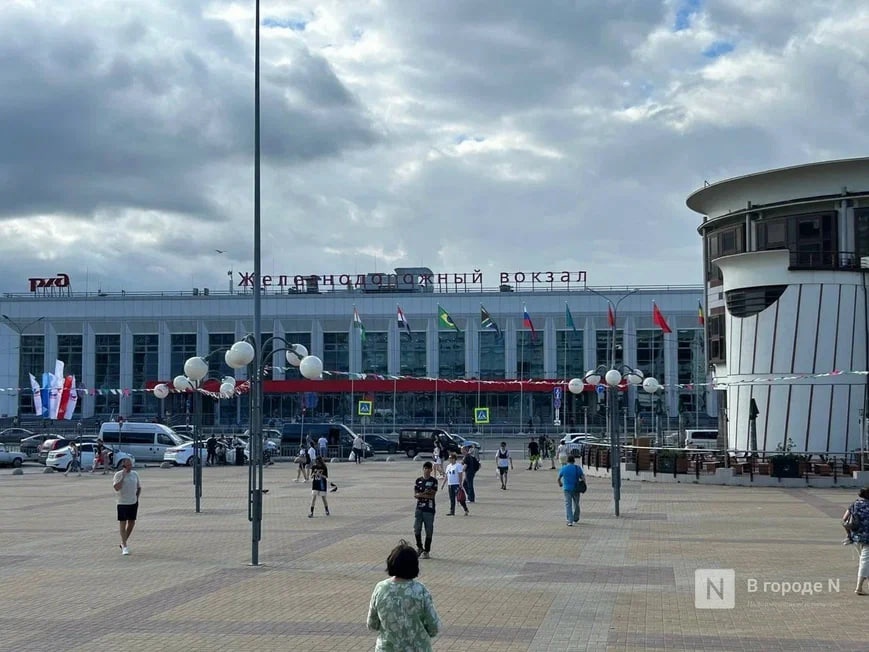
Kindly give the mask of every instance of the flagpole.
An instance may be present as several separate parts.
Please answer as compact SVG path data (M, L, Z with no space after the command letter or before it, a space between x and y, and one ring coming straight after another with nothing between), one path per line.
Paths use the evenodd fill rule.
M397 435L396 424L396 396L397 382L397 378L393 378L393 405L392 409L393 415L393 435Z
M518 432L523 432L524 416L524 391L523 385L524 353L524 337L523 335L520 345L520 357L519 374L520 396L520 409L519 428Z

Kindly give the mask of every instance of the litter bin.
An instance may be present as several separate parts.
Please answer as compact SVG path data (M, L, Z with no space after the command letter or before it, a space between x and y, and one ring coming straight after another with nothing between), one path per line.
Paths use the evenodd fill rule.
M244 447L242 446L235 446L235 465L245 465Z

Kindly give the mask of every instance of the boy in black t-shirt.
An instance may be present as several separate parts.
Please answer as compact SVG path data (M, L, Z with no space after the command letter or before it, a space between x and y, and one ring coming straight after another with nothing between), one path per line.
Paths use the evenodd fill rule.
M438 480L432 476L432 463L427 461L423 465L422 476L416 479L414 489L414 496L417 500L414 524L414 532L419 556L424 559L429 559L433 533L435 510L435 497L438 490ZM421 537L423 525L425 526L426 536L424 545Z

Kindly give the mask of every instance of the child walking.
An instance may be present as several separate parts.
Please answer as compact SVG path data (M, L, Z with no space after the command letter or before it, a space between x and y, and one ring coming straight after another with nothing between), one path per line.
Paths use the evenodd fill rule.
M310 473L312 481L312 500L308 517L313 519L316 500L318 496L322 499L326 517L330 515L329 507L326 496L328 486L328 470L322 457L317 457L313 462Z

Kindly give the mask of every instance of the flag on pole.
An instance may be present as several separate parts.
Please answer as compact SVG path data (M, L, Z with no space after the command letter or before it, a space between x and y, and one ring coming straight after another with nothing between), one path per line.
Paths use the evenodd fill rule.
M52 384L52 374L48 372L43 372L41 389L42 407L42 418L49 418L49 413L50 391Z
M57 414L57 419L64 419L70 395L72 376L66 376L63 380L62 388L60 393Z
M34 414L42 416L43 410L41 388L38 382L33 374L29 374L30 382L33 395Z
M702 305L703 304L698 301L698 323L701 327L705 325L705 317Z
M565 302L566 320L566 328L572 329L575 334L577 331L569 306Z
M410 326L400 306L397 306L397 321L399 329L403 329L410 336L412 336L412 331Z
M63 418L67 420L71 420L77 404L77 393L75 376L68 376L67 378L70 382L70 391Z
M613 309L612 305L608 305L608 324L610 328L614 328L616 324L616 318Z
M500 328L481 304L481 324L480 322L481 329L488 330L494 330L498 339L502 338L502 333Z
M665 318L655 303L653 301L653 320L654 324L661 328L661 329L665 334L673 332L672 331Z
M527 310L527 308L523 303L523 326L531 330L531 341L535 342L537 338L535 329L533 323Z
M360 334L360 341L364 343L366 338L366 331L363 323L355 306L354 305L353 327L359 330Z
M438 304L438 314L439 326L449 328L454 330L457 332L462 332L447 311L445 310Z
M49 403L48 418L55 420L58 418L58 413L64 381L64 362L57 360L56 361L54 374L51 374L51 382L49 394Z

